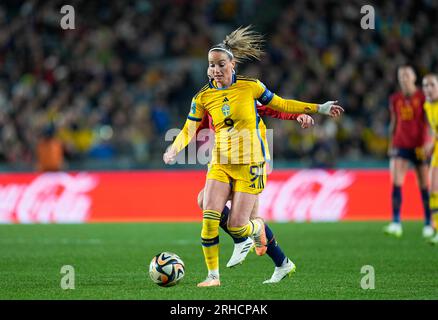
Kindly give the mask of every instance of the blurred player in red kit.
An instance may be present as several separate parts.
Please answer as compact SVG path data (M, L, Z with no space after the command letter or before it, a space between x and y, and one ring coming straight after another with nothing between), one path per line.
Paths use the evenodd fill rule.
M433 235L433 229L431 226L431 216L429 206L428 179L428 169L427 158L424 147L428 136L428 127L426 115L423 106L425 99L423 92L416 85L416 75L412 66L405 65L398 68L398 80L401 91L394 93L390 98L390 116L391 114L389 151L390 161L390 171L392 186L392 221L384 230L385 234L401 237L403 232L401 224L400 213L402 202L402 187L410 163L414 166L418 184L421 190L421 195L424 209L425 219L425 225L423 229L423 237L429 237Z

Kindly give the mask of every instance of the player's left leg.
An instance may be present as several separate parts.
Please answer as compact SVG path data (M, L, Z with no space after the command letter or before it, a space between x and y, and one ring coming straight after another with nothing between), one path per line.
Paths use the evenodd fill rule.
M234 267L243 263L249 253L249 252L253 251L254 245L254 240L250 237L246 237L238 238L232 235L228 229L229 210L224 210L228 212L225 216L224 211L223 214L220 227L232 236L234 242L234 246L232 254L229 260L226 265L229 269L230 268Z
M267 242L263 219L259 218L250 219L254 206L259 194L263 191L266 181L265 162L255 164L233 165L230 173L233 178L233 196L231 214L228 223L228 229L234 237L252 237L255 243L256 250L259 255L266 253L267 247Z
M260 236L262 232L264 237L264 222L259 218L257 218L250 220L251 213L253 209L255 202L257 199L257 194L253 194L244 192L234 192L232 203L231 214L228 220L228 229L234 237Z
M427 238L432 237L434 232L431 223L431 215L429 194L428 187L428 171L429 169L427 163L419 163L415 165L415 170L417 178L418 185L421 191L421 195L424 211L425 220L425 224L423 228L423 237Z
M234 246L232 255L227 263L227 267L231 268L243 263L249 253L249 252L253 251L254 246L254 242L251 237L247 237L237 238L232 235L228 229L228 225L230 213L230 210L224 210L221 222L221 226L225 231L231 235L234 241ZM250 219L252 219L254 215L253 213L257 206L258 201L257 199L253 209L251 213ZM231 201L234 194L233 192L230 196L231 196Z

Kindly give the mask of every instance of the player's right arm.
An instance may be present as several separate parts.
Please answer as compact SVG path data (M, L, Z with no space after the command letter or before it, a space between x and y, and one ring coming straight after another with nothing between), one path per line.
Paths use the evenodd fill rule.
M172 144L163 155L163 161L167 164L174 161L177 154L187 146L190 142L194 136L196 136L197 131L200 126L204 116L205 112L203 105L202 105L198 94L192 99L191 108L184 126Z

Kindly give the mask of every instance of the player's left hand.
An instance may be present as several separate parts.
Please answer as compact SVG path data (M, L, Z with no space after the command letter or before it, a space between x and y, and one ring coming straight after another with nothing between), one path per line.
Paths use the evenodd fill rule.
M314 125L314 119L310 116L306 114L300 114L296 119L299 124L300 122L301 127L304 129L308 128Z
M341 106L337 105L338 101L328 101L323 104L319 105L318 106L318 113L328 115L335 118L339 117L344 110Z

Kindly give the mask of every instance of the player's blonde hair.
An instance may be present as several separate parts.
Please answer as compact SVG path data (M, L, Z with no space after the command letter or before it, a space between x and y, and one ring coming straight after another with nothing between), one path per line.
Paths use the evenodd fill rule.
M225 37L222 43L219 44L212 47L209 52L214 51L223 51L227 53L231 60L234 59L236 63L240 63L246 60L255 59L259 60L264 52L262 48L263 46L264 40L262 35L252 30L252 26L251 25L244 27L240 27Z

